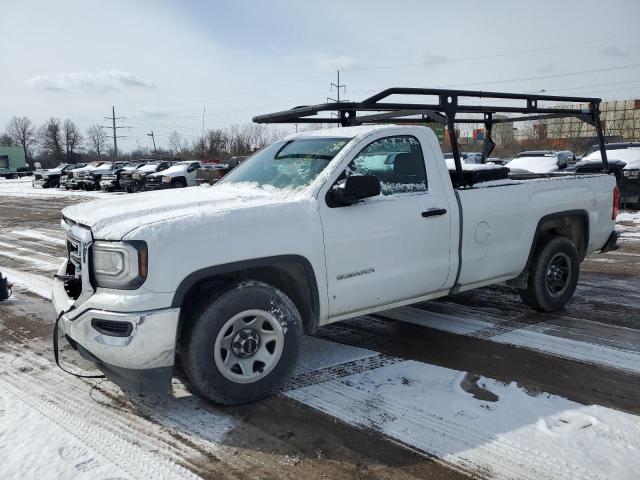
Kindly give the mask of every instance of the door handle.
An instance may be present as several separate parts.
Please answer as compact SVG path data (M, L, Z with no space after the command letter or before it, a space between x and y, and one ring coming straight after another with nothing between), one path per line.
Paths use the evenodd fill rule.
M447 210L442 208L435 208L422 212L422 217L428 217L445 215L447 212Z

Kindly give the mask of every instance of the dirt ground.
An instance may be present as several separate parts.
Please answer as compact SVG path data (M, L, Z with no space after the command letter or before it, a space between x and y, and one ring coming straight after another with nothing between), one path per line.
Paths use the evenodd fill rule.
M13 299L0 305L0 351L16 360L16 370L0 371L0 378L25 378L26 391L38 396L38 381L55 378L59 387L40 394L61 403L76 402L75 412L111 422L109 430L146 450L177 464L203 478L337 478L422 479L491 478L496 473L483 468L481 463L460 464L412 440L411 435L385 428L386 420L374 416L362 423L331 414L332 406L318 406L318 402L301 400L305 387L321 385L329 377L332 381L407 360L463 372L460 389L488 405L497 400L496 394L482 386L482 377L508 384L514 382L532 395L556 395L585 406L596 405L635 415L640 414L640 355L640 240L637 236L638 224L622 221L619 226L632 234L621 238L621 250L605 255L593 254L584 263L576 296L562 312L544 315L523 306L514 289L499 285L322 327L314 340L346 357L338 366L320 363L308 371L298 373L280 396L244 407L222 408L196 399L176 380L173 397L141 396L130 398L107 381L81 380L60 373L52 362L51 337L53 313L49 303L27 286L30 278L50 278L53 266L64 257L64 246L54 232L59 231L60 209L83 198L40 198L0 197L0 253L0 269L27 276L15 285ZM65 360L78 368L93 369L67 347L62 354ZM34 232L52 236L44 242ZM19 367L21 361L39 368ZM74 398L69 391L83 392Z

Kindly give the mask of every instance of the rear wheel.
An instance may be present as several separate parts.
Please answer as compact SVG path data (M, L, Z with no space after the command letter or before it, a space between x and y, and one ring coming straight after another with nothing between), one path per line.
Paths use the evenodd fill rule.
M530 269L527 288L518 291L523 302L537 310L549 312L561 309L572 297L576 287L579 275L579 260L575 244L565 237L559 236L549 236L542 240L538 246Z
M302 323L298 310L288 297L274 287L258 282L245 282L228 286L224 292L202 307L197 312L181 343L181 358L185 373L199 395L221 404L241 404L264 398L272 394L287 381L297 361L302 335Z

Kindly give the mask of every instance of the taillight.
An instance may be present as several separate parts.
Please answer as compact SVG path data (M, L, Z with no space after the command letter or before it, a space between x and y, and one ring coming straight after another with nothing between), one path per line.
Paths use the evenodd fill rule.
M612 219L615 220L616 219L619 212L619 205L620 195L619 190L617 186L615 186L613 192L613 202L612 215Z

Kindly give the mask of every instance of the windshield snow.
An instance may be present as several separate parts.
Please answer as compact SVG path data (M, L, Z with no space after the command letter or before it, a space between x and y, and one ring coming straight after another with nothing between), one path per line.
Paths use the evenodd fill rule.
M239 183L244 182L284 189L297 188L305 186L312 182L326 167L329 163L351 139L345 138L319 137L315 138L303 138L277 142L263 149L248 159L217 183Z

